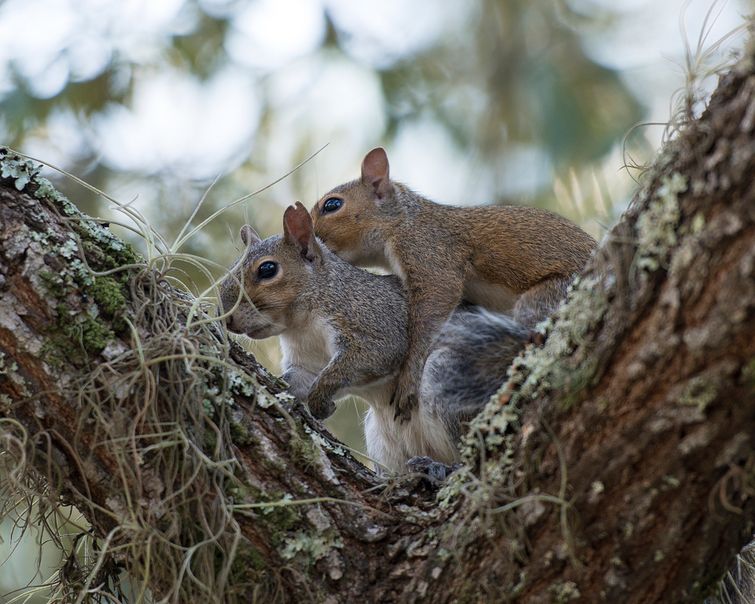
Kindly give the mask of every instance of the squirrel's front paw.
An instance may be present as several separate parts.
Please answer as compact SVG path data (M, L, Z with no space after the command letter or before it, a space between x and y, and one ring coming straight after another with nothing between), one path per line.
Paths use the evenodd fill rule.
M327 418L333 414L336 407L334 402L328 397L323 397L316 392L312 392L307 399L307 404L313 416L318 419L323 420Z

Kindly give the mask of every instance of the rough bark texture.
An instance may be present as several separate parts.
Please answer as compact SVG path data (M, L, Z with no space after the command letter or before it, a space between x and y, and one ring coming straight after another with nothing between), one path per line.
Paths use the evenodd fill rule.
M165 473L156 456L159 439L140 433L146 405L126 387L115 405L94 409L81 394L81 383L120 392L106 372L135 346L135 332L144 346L158 336L130 326L132 316L160 315L160 305L170 298L179 310L166 330L186 322L190 304L159 277L160 263L147 264L80 215L23 164L4 155L0 190L0 408L6 419L0 426L8 458L29 460L26 470L51 484L48 496L78 505L98 534L117 546L135 522L190 547L192 521L212 527L218 508L227 511L215 557L236 559L207 596L229 600L356 602L360 601L692 602L711 591L738 550L752 537L755 478L755 78L749 60L724 77L704 116L688 125L661 154L628 211L604 242L552 325L546 343L517 361L509 384L475 421L465 442L467 466L434 495L407 478L383 486L307 414L280 394L283 386L212 328L209 332L237 376L230 381L207 370L206 387L222 391L193 410L157 397L155 424L175 422L207 459L227 449L237 460L221 472L214 466L186 471L179 455ZM197 484L197 477L213 481L197 500L186 500L180 531L166 528L164 493L183 483ZM162 356L142 369L158 390L181 391ZM147 579L153 593L178 601L189 593L158 574ZM129 446L104 446L99 438L103 412L122 432ZM131 264L129 270L91 278L79 255L100 272ZM196 332L184 328L181 347L191 346Z

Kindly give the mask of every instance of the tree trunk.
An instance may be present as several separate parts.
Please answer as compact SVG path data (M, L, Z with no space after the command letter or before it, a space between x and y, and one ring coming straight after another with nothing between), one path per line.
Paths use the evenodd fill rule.
M65 595L114 589L121 568L158 598L170 601L407 601L638 602L699 601L715 587L735 553L751 538L755 482L755 142L755 77L750 59L723 77L708 109L664 148L625 215L606 238L550 327L544 346L532 347L516 361L508 384L471 425L463 444L466 465L436 493L409 476L384 483L353 459L324 428L284 394L283 385L237 347L191 298L171 286L170 259L157 255L144 260L61 197L22 160L3 152L0 196L0 421L6 488L41 500L43 513L73 503L91 524L96 548L69 556L57 587Z

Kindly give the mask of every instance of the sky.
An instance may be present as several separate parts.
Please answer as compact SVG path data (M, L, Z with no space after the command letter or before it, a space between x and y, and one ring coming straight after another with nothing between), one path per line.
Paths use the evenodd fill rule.
M100 71L115 52L148 66L138 83L131 107L113 106L82 129L66 114L53 115L47 130L30 138L24 151L64 166L85 139L94 145L103 161L115 170L148 171L168 170L183 179L204 179L231 172L250 156L271 179L289 170L301 139L290 134L305 132L312 151L327 144L303 180L306 192L283 184L272 194L281 205L303 196L313 200L335 183L356 176L361 156L380 141L384 126L383 98L374 68L386 66L443 35L463 35L465 21L473 4L448 0L360 0L264 0L243 4L220 0L200 0L204 10L233 16L225 48L231 60L204 83L180 70L159 65L166 36L193 30L197 16L182 0L6 0L0 4L0 95L11 86L10 69L15 69L32 84L34 93L43 98L57 94L68 78L85 79ZM570 6L589 13L607 7L621 16L610 25L583 32L583 44L595 61L620 70L621 78L649 109L648 122L666 122L671 95L685 83L685 34L679 24L684 20L687 41L694 49L711 0L569 0ZM430 120L420 120L404 125L389 149L393 175L441 202L472 200L479 203L500 194L531 194L553 177L535 149L524 149L502 168L505 177L494 182L480 173L442 127ZM752 4L741 0L717 1L706 47L742 23ZM316 53L326 33L323 8L346 30L355 32L345 43L349 58ZM261 88L276 111L272 122L264 126L277 143L266 147L263 157L255 157L254 142L262 109ZM618 147L596 168L603 171L617 195L626 197L631 180L615 175L623 161ZM713 61L724 58L741 43L741 35L726 43ZM659 143L663 127L649 126L645 133L654 146ZM144 205L149 204L150 194L141 190ZM123 185L123 195L140 194Z

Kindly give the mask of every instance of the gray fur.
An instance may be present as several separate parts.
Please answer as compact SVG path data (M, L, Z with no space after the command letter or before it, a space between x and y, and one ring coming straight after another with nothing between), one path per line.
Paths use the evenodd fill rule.
M424 368L420 391L422 402L432 408L444 408L449 431L455 441L459 439L463 423L474 417L505 381L508 368L512 360L522 349L529 336L529 331L508 316L488 311L479 307L458 308L446 322L433 344Z
M284 376L294 396L307 401L314 415L325 418L335 409L332 400L351 393L365 398L371 407L365 426L369 454L391 471L403 472L408 458L426 455L447 464L458 461L457 443L464 423L475 415L504 381L507 368L527 340L528 332L508 317L476 308L457 308L434 340L421 382L419 409L406 421L396 419L389 402L408 346L408 308L405 289L398 277L375 275L345 262L317 241L303 252L284 237L278 236L254 241L221 286L221 303L226 312L238 305L228 321L230 330L247 333L252 337L281 336ZM250 268L263 257L276 259L283 268L281 284L281 305L288 305L272 319L272 310L254 305L258 285Z

